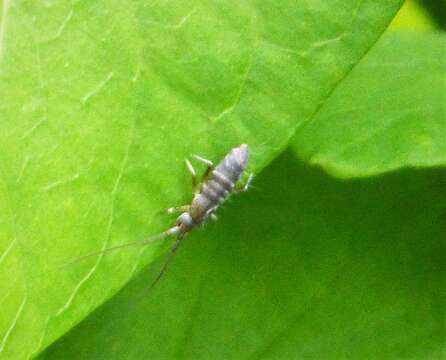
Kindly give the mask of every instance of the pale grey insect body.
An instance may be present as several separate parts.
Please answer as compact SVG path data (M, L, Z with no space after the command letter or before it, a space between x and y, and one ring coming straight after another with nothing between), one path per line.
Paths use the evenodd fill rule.
M209 218L215 217L215 213L218 208L230 194L237 190L236 186L241 177L244 173L248 164L249 156L249 147L245 143L232 149L215 168L212 162L199 156L194 156L194 158L206 164L207 169L203 176L204 181L201 185L200 190L195 194L191 204L175 208L169 208L169 212L183 211L181 215L178 217L176 225L162 233L158 238L177 234L177 238L171 250L158 275L149 288L150 289L160 280L173 256L181 243L181 241L185 234L194 228L202 224ZM194 186L196 186L196 173L190 162L186 159L186 165L191 173ZM248 188L252 179L252 173L242 189L245 192Z
M216 218L215 212L231 193L247 190L252 180L252 173L249 177L245 185L241 188L237 187L239 180L245 172L249 161L249 148L247 144L241 144L230 151L216 167L211 161L196 155L193 157L207 166L207 169L202 177L201 185L197 183L196 173L191 163L186 159L187 168L191 172L194 188L199 190L194 195L191 204L168 209L168 213L181 212L174 226L163 232L157 235L152 236L145 240L132 242L119 245L102 250L98 252L92 253L77 259L76 262L89 257L107 252L116 250L138 244L145 245L153 241L163 239L169 236L176 235L176 240L156 279L151 283L150 289L156 284L163 274L166 268L179 246L184 235L196 227L201 225L209 218Z
M249 156L249 148L247 144L243 144L238 147L232 149L218 165L214 168L207 160L197 157L195 157L201 161L205 160L209 167L211 177L203 183L199 192L195 194L192 202L188 210L181 214L177 222L178 231L171 229L175 233L185 233L204 222L208 218L213 216L218 208L232 192L236 189L236 185L240 178L244 173L248 164ZM195 176L194 170L192 175ZM190 162L188 166L190 169Z

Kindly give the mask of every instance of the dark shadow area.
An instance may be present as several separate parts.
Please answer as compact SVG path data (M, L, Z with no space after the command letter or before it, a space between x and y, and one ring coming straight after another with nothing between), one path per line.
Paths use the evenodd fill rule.
M48 349L41 359L293 359L359 359L432 358L440 354L444 338L446 210L446 172L442 170L406 170L375 178L347 181L334 180L319 170L304 165L287 151L254 180L252 192L233 199L220 211L220 221L196 232L188 237L165 277L142 302L136 302L156 274L155 265L130 282L122 291Z
M446 1L444 0L417 0L417 2L427 10L431 16L438 26L442 28L442 30L446 30Z

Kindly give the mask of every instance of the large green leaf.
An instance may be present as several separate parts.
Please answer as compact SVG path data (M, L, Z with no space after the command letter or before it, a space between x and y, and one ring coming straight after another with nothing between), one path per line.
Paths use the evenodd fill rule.
M311 121L297 131L294 144L294 148L300 156L312 163L320 165L335 175L342 177L365 176L405 167L446 166L446 35L442 33L434 34L430 33L387 33L336 89L333 94Z
M444 30L446 29L446 0L413 0L428 11L429 15L436 23L440 27Z
M59 265L83 254L115 244L143 238L168 226L170 221L154 215L161 209L190 201L189 181L182 160L191 153L198 153L216 160L237 143L246 142L253 148L252 168L256 173L284 147L298 125L307 119L380 35L400 5L400 0L309 1L302 3L287 1L225 1L149 2L140 0L68 1L2 0L1 5L0 42L0 284L0 355L4 358L25 358L40 351L79 321L122 286L140 267L151 262L159 249L155 245L147 248L140 258L138 250L97 257L78 265L60 269Z
M440 30L440 24L436 20L433 11L430 11L423 5L432 0L406 0L393 20L388 29L392 31L436 31ZM438 0L433 0L431 1L439 3Z
M102 307L51 347L41 360L66 359L432 359L439 358L444 345L445 277L446 214L445 171L405 172L372 179L343 182L331 179L320 172L303 166L288 153L257 178L251 193L227 206L220 222L190 236L184 244L162 282L141 302L141 298L154 275L153 271L143 274Z

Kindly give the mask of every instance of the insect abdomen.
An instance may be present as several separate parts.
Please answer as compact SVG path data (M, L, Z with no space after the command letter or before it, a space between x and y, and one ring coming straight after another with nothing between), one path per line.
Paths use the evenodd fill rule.
M240 178L246 168L249 158L249 150L247 144L243 144L238 147L233 149L218 165L214 171L226 177L232 184L232 189L237 182ZM214 179L218 181L216 178L214 173Z
M191 208L191 214L196 222L198 223L217 208L229 195L234 189L238 180L239 180L246 168L249 157L249 150L247 144L243 144L238 147L233 149L217 166L212 172L212 178L204 183L199 194L193 200Z

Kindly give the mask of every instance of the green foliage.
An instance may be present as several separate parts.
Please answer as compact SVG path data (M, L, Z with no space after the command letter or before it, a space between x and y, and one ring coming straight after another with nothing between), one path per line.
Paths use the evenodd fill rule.
M431 8L432 3L437 3L440 8L444 6L437 0L405 0L403 5L397 15L389 26L389 30L422 31L434 31L440 29L439 23L435 20L437 9ZM446 6L446 0L444 4Z
M295 150L309 162L320 165L340 177L348 177L372 175L404 167L446 166L446 56L446 36L442 33L436 34L388 33L381 40L337 88L315 117L297 132L294 144Z
M444 339L443 334L445 258L444 254L446 223L445 171L405 172L379 178L342 182L303 166L288 152L257 178L252 192L228 205L222 213L221 221L187 239L165 278L154 291L140 301L156 270L152 269L138 277L119 294L53 346L41 360L72 359L400 359L440 359Z
M428 335L437 332L441 300L438 290L443 269L439 258L444 224L440 219L444 201L433 201L441 195L442 174L438 171L397 174L382 179L341 183L296 162L291 151L260 176L252 193L231 203L221 214L221 222L190 236L168 276L145 302L137 303L155 268L136 276L169 248L169 241L98 256L74 264L69 261L93 251L144 238L165 229L174 220L160 214L165 208L190 202L190 182L182 160L194 152L217 161L233 146L246 142L252 147L251 170L258 173L282 152L298 128L295 149L302 157L331 161L315 161L343 177L374 174L401 167L444 165L442 109L438 97L425 95L433 112L424 115L422 130L415 115L409 115L413 138L431 135L435 157L429 163L425 143L397 143L398 149L383 161L365 146L355 156L330 158L333 143L320 144L328 130L341 137L338 120L333 120L333 128L320 116L330 113L330 106L351 110L352 98L340 100L345 87L357 88L363 81L375 81L375 101L386 83L386 68L379 67L381 79L357 78L370 60L381 58L373 53L349 76L350 72L388 25L400 4L399 0L280 1L167 2L163 1L66 1L2 0L0 8L0 328L0 359L22 359L37 355L99 307L100 309L41 356L51 358L176 358L292 357L303 354L364 357L371 352L383 356L438 355L440 338ZM383 57L416 56L413 75L403 65L396 70L411 80L427 76L440 92L444 68L442 60L424 61L440 51L445 39L433 36L419 39L388 39L381 45ZM376 105L371 101L359 116L361 136L367 136ZM399 91L394 108L415 101L396 74L392 86ZM100 306L133 278L137 278L113 300ZM392 123L382 108L378 125ZM422 340L416 349L409 346L414 337ZM433 94L434 89L424 85L420 90ZM406 128L398 127L406 140ZM364 345L352 349L355 341ZM393 342L390 335L400 332Z
M429 14L432 20L439 28L446 29L446 0L414 0L421 6L425 8Z

